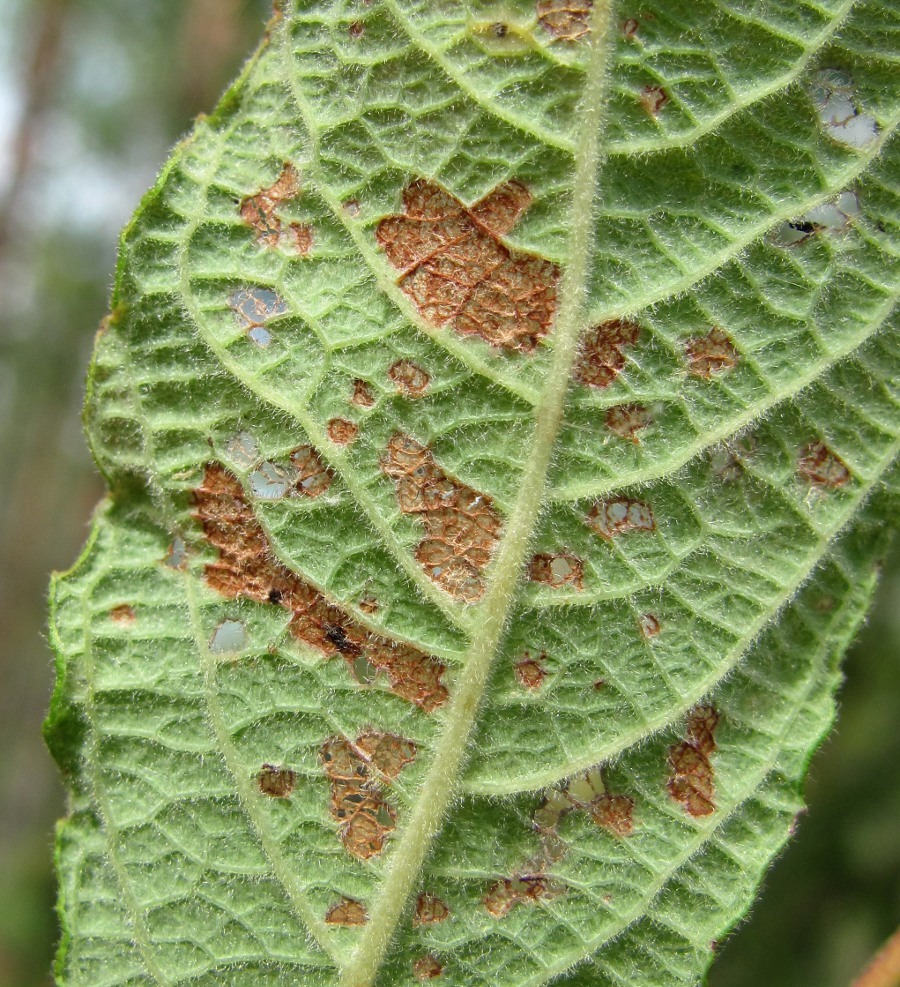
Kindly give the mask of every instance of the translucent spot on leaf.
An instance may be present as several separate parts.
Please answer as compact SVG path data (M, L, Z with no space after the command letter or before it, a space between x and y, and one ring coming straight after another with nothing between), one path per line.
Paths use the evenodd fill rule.
M610 385L626 365L625 347L637 343L641 330L637 325L619 320L613 320L596 327L584 334L581 341L579 355L573 371L575 379L580 383L591 387L604 388Z
M271 764L263 764L257 778L258 788L261 793L270 797L284 799L290 796L295 786L296 776L294 771L286 768L282 768Z
M421 982L426 982L441 977L444 969L443 964L433 955L429 954L414 961L413 966L413 971L415 978Z
M833 235L846 232L860 213L859 199L854 191L843 191L836 199L820 204L796 219L783 222L772 232L770 239L776 246L789 247L805 243L814 237L823 234Z
M368 913L366 907L360 902L350 898L344 897L328 909L325 918L326 924L347 927L355 927L364 925L368 920Z
M541 659L546 659L546 654L542 654L533 659L527 652L516 663L514 668L516 676L521 685L531 690L537 691L542 685L547 673Z
M626 38L631 39L636 38L640 25L640 21L636 18L627 18L622 24L622 31Z
M330 813L340 825L339 834L343 845L352 856L365 860L382 853L387 836L396 826L396 812L386 801L384 787L396 779L403 767L416 757L416 748L412 741L392 734L369 731L352 743L342 736L329 737L320 749L320 754L331 789Z
M648 427L653 421L652 415L649 409L639 404L625 404L609 408L606 413L606 423L608 428L616 434L639 445L638 432Z
M229 457L241 468L248 469L254 465L260 458L259 448L253 436L246 432L241 432L226 442L225 450Z
M395 481L396 496L402 513L419 515L425 526L425 536L417 548L416 557L430 579L453 597L472 604L482 598L485 590L484 571L490 562L502 525L490 498L448 476L437 464L429 449L404 433L396 433L390 440L381 462L382 470Z
M437 924L444 922L450 917L450 909L442 899L435 895L422 892L417 898L413 923L414 927Z
M327 425L327 433L330 440L337 445L345 446L353 443L358 435L359 429L356 424L346 419L338 418L334 418L329 421Z
M180 570L184 568L187 562L187 550L185 540L179 536L176 536L171 543L164 561L165 565L170 568Z
M363 36L365 32L365 25L360 21L354 21L349 24L348 29L348 34L352 40L356 40Z
M282 204L297 197L300 191L300 175L292 164L286 162L278 179L270 186L243 200L240 207L240 214L243 221L255 230L257 243L268 248L281 248L291 252L303 254L307 253L312 241L311 229L303 224L293 223L285 230L277 211Z
M327 467L315 449L309 445L304 445L297 448L291 455L290 459L297 471L297 476L294 482L297 492L313 499L325 493L330 487L333 477L331 470Z
M529 564L529 579L534 582L542 583L554 589L570 586L580 591L583 587L584 564L582 560L565 550L558 553L542 553L534 555Z
M582 811L597 825L618 837L632 836L634 829L633 820L634 800L628 796L612 794L608 792L599 768L594 768L570 778L562 788L551 790L535 813L533 821L536 829L541 833L544 849L555 846L550 837L558 837L557 827L563 818L572 811Z
M283 314L289 310L286 303L273 289L263 288L254 288L250 289L241 289L230 296L228 304L235 312L240 322L254 343L264 349L271 343L271 334L263 325L267 320Z
M623 497L619 497L614 499L599 501L594 505L588 515L587 523L595 532L605 539L609 540L618 535L633 531L653 531L657 528L651 507L643 502Z
M878 136L878 125L873 117L860 112L855 100L855 91L851 77L844 72L834 69L822 69L814 75L810 92L820 121L831 138L850 147L864 148Z
M590 14L594 0L538 0L536 5L538 20L542 27L548 31L554 40L573 42L585 37L590 31Z
M355 199L349 199L344 202L342 206L344 212L353 219L358 218L361 214L361 207L359 201Z
M535 904L540 901L551 900L565 893L565 886L560 883L542 875L527 875L502 879L493 884L483 898L484 907L493 918L498 919L504 918L517 904Z
M359 658L388 678L391 691L429 713L444 704L449 696L441 680L445 670L443 663L406 643L393 641L372 632L325 598L319 591L274 559L267 538L243 492L240 483L218 463L209 463L206 469L203 484L194 491L197 519L201 522L206 539L219 550L219 561L205 565L206 580L212 588L229 598L243 597L261 603L281 606L291 613L289 628L292 635L328 657L341 655L352 673Z
M655 118L669 101L669 95L662 87L655 85L646 85L639 91L639 101L646 112Z
M688 360L690 373L701 378L709 378L713 375L734 368L738 361L738 353L728 335L721 328L714 328L705 336L692 339L686 344L685 350Z
M809 483L816 486L837 489L846 485L850 480L850 472L843 460L828 448L824 443L818 441L809 444L802 449L797 468L799 475Z
M265 460L258 468L250 474L249 483L253 494L261 499L270 500L276 500L286 496L294 481L293 475L285 468Z
M473 40L487 53L495 56L506 57L524 54L534 48L534 39L528 27L514 22L498 10L497 16L488 19L471 21L467 27Z
M215 654L239 652L247 646L247 637L245 625L241 621L233 620L226 620L218 625L211 638L209 647L211 652Z
M430 383L430 375L410 360L400 360L393 364L388 372L389 376L399 393L412 398L417 398L424 395Z
M135 624L137 619L133 607L127 604L121 604L110 609L109 613L109 617L113 622L122 626L131 626Z
M417 180L404 189L404 212L382 219L375 234L390 264L400 271L399 285L429 325L450 328L462 335L476 335L497 348L530 353L548 332L558 305L559 267L532 254L509 248L499 239L512 229L531 202L530 192L518 182L504 183L470 208L432 182Z
M639 619L639 625L643 637L648 640L656 637L660 634L661 628L658 618L654 614L647 613L641 615Z
M376 398L373 389L369 383L361 379L357 379L353 381L354 391L350 401L357 406L366 408L374 406L376 402Z
M668 789L671 798L683 807L685 812L694 817L703 817L715 812L714 795L714 770L710 759L716 748L715 733L719 720L719 714L711 705L697 706L688 716L685 740L670 747L668 758L670 769Z

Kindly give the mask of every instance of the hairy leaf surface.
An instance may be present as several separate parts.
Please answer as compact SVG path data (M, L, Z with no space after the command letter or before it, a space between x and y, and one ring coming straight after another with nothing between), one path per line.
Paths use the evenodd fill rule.
M746 911L764 871L793 828L808 760L833 718L839 659L867 608L895 504L891 482L898 441L896 122L891 3L865 2L527 0L293 0L278 5L264 42L216 113L180 145L123 236L111 314L98 335L87 400L88 439L110 486L79 564L53 584L51 631L59 666L47 737L71 788L71 813L59 828L60 983L81 987L196 984L398 987L402 985L672 987L702 980L717 941Z

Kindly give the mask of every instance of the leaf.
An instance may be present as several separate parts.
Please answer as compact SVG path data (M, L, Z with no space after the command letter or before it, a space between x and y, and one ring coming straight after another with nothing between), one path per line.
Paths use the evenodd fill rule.
M702 978L716 941L745 913L766 866L791 832L808 760L833 719L839 657L864 615L896 505L897 398L895 121L887 4L651 3L636 11L580 0L491 5L380 0L364 5L296 1L277 8L265 42L221 105L177 150L123 236L111 314L98 336L87 401L87 434L110 489L80 563L53 583L51 631L59 670L46 736L71 788L71 812L59 829L60 984L383 984L690 985Z

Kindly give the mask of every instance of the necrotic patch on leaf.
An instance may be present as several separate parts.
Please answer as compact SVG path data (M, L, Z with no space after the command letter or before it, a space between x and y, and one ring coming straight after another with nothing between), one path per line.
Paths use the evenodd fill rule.
M651 639L656 637L660 634L661 628L660 623L657 617L650 613L645 613L640 616L639 623L642 635L646 639Z
M587 516L587 524L604 539L609 540L618 535L633 531L653 531L657 528L651 507L644 502L624 497L619 497L611 499L596 502Z
M856 104L855 91L852 78L845 72L832 68L826 68L817 72L814 77L811 92L817 114L828 135L836 141L855 148L862 148L871 143L878 135L878 124L872 116L861 112Z
M286 768L280 768L271 764L264 764L257 776L257 784L261 793L273 798L289 798L295 786L296 776L294 771Z
M202 484L194 491L196 515L209 542L219 550L219 560L204 567L209 586L228 597L243 597L261 603L277 604L291 612L290 631L294 637L329 657L341 655L356 678L358 661L387 676L392 692L429 712L446 703L447 691L441 681L445 668L441 662L406 643L395 642L374 633L361 625L342 609L329 602L319 591L274 559L266 536L244 494L240 482L218 463L209 463Z
M562 844L558 832L558 824L570 811L581 811L587 814L596 825L619 837L632 836L634 829L633 820L634 800L628 796L608 793L599 768L595 768L574 776L560 789L551 790L534 814L534 826L542 836L543 845L552 849Z
M652 415L649 409L639 404L625 404L609 408L605 416L607 427L613 432L623 438L628 439L636 444L640 443L638 432L648 427L653 421Z
M240 206L240 214L243 221L255 231L257 244L269 248L278 248L301 255L306 255L312 246L313 234L311 228L305 224L291 222L286 229L277 211L283 203L297 197L300 191L300 181L298 172L292 164L286 162L278 179L270 186L243 200Z
M359 429L356 424L346 419L340 418L334 418L329 421L327 427L327 432L329 439L337 445L343 446L352 444L358 436Z
M368 913L366 908L361 902L343 896L339 901L330 907L326 913L325 918L326 924L347 927L356 927L364 925L368 920Z
M667 786L671 798L683 808L686 813L694 817L702 817L712 814L715 810L714 769L710 759L716 748L715 733L719 720L719 713L711 705L701 705L692 710L688 717L685 739L669 748L668 758L670 769L670 774Z
M646 112L655 118L669 101L669 95L663 88L657 85L646 85L639 91L639 101Z
M837 489L846 485L850 479L850 473L848 468L841 458L819 440L808 445L802 449L797 468L799 475L809 483L816 486Z
M405 433L396 433L390 440L381 462L383 471L395 481L397 500L402 513L418 515L425 525L425 536L416 549L416 558L430 578L446 592L457 599L473 604L483 597L486 588L484 572L490 561L500 534L501 522L490 498L446 474L438 465L429 449Z
M109 614L109 618L115 623L124 626L133 626L136 622L136 614L132 606L128 604L120 604L110 609Z
M540 553L533 556L529 564L528 572L530 581L544 584L554 589L570 586L580 591L583 587L584 564L582 560L570 552L563 550L556 553Z
M613 320L602 324L586 332L581 340L579 355L573 371L576 381L587 386L598 388L606 388L615 380L626 364L625 347L636 344L640 335L640 328L635 324L619 320Z
M373 390L371 386L367 381L360 379L353 380L353 393L350 400L355 406L367 408L374 406L376 402L376 398Z
M860 203L855 191L843 191L832 201L824 202L796 218L779 224L770 235L771 242L780 247L793 247L801 245L819 235L828 234L833 235L845 233L849 229L860 214Z
M417 398L424 395L430 383L430 375L410 360L400 360L393 364L388 372L389 376L399 393L412 398Z
M450 910L446 903L436 895L423 892L418 895L413 920L413 927L443 923L450 917Z
M688 360L690 373L701 378L709 378L714 374L735 368L738 361L738 353L731 340L721 328L715 327L705 336L692 339L686 344L685 350Z
M535 691L540 688L547 674L546 669L541 660L547 658L544 652L536 658L532 658L527 652L515 663L514 670L518 681L526 688Z
M266 348L271 342L271 334L265 325L269 320L287 312L288 308L287 304L275 290L258 287L240 289L229 296L228 303L251 340L259 347Z
M539 257L507 247L500 238L509 232L532 201L529 191L518 182L504 183L470 208L432 182L417 179L403 193L403 214L388 216L377 226L376 237L390 263L401 272L397 282L428 324L437 327L446 326L463 335L477 335L495 347L530 353L549 330L557 311L559 267Z
M498 919L504 918L517 904L534 904L540 901L553 899L564 893L565 887L560 883L542 875L524 875L499 880L493 884L483 898L484 907L493 918Z
M291 455L291 461L297 471L297 477L295 481L295 488L300 494L314 499L327 491L332 483L333 475L330 469L325 465L315 449L309 445L301 445Z
M585 37L590 31L590 14L594 0L537 0L536 9L539 23L550 33L554 40L573 42Z
M444 969L443 965L436 956L429 954L415 960L413 964L413 972L417 980L424 982L441 977Z
M340 823L339 836L347 851L356 858L366 860L381 853L388 835L396 826L396 811L387 802L383 791L416 756L416 748L412 741L392 734L369 731L358 737L354 744L341 736L329 737L321 747L320 754L331 788L330 813Z

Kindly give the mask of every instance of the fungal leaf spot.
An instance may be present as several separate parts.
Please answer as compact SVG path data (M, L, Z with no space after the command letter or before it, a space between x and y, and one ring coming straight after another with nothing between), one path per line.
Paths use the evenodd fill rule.
M298 493L313 499L325 493L331 485L333 477L333 473L323 462L316 450L311 445L302 445L291 453L291 461L297 472L297 477L294 483L295 488Z
M829 449L824 443L818 441L809 444L802 449L797 468L799 475L811 485L833 489L837 489L846 485L850 479L849 469L840 457Z
M648 640L656 637L660 634L661 628L660 622L656 616L649 613L640 615L639 622L640 629L643 637Z
M530 192L517 181L501 185L470 208L433 183L417 179L403 193L403 213L385 217L377 227L376 238L391 265L400 271L399 284L429 326L450 328L462 335L476 335L497 348L530 353L548 331L557 311L559 270L555 264L536 256L507 247L500 238L510 231L531 202Z
M383 788L395 779L404 766L415 758L416 748L412 742L396 735L371 731L361 735L354 744L341 736L331 736L321 747L320 754L331 789L330 813L339 824L339 836L346 850L357 859L366 860L381 853L388 835L396 826L396 811L386 800Z
M359 407L368 408L374 406L376 402L375 394L370 384L362 379L355 379L353 382L353 393L350 400L355 405Z
M337 445L344 446L352 444L357 438L359 430L358 426L354 423L346 419L340 418L334 418L329 421L327 427L327 433L330 440Z
M437 924L444 922L450 917L450 909L442 899L433 894L422 892L417 898L413 922L414 927Z
M136 614L132 606L125 604L120 604L110 609L109 614L109 618L115 623L121 626L132 626L137 622Z
M605 388L615 380L626 364L625 347L637 343L641 330L637 325L620 320L612 320L590 330L582 337L579 355L574 368L574 377L579 383L596 388Z
M271 334L264 324L270 320L288 311L287 303L274 290L267 288L248 288L236 291L229 297L228 302L251 341L261 348L267 348L271 342Z
M777 247L791 247L800 245L821 234L840 234L846 232L860 214L860 206L857 194L852 191L843 191L835 199L822 203L795 219L781 223L772 233L770 239Z
M579 591L583 589L584 564L582 560L566 550L555 553L540 553L533 556L529 564L529 579L534 582L542 583L553 589L557 589L570 586Z
M651 507L643 502L623 497L599 501L595 503L588 515L587 523L596 533L606 540L610 540L615 536L632 531L653 531L657 529Z
M490 497L448 476L437 464L430 450L408 435L397 432L390 440L381 462L383 472L394 480L397 499L401 512L420 516L425 526L425 536L417 547L416 558L430 579L454 598L470 603L480 601L486 589L484 572L490 561L501 531L501 522Z
M325 918L326 924L347 927L356 927L364 925L368 920L368 913L366 908L361 902L343 896L339 901L330 907L326 913Z
M272 185L242 200L240 207L241 219L255 231L257 244L269 248L278 248L301 255L307 254L312 246L312 229L305 224L292 223L285 229L277 211L282 204L297 197L300 191L300 179L296 167L286 162L280 175Z
M292 477L290 472L283 467L269 461L265 461L249 475L249 484L254 496L264 500L276 500L285 497L292 486Z
M615 434L638 445L640 441L637 433L652 424L653 418L649 409L639 404L624 404L608 408L605 418L607 427Z
M581 39L590 32L590 15L594 0L537 0L537 11L538 21L554 40L573 42Z
M264 764L258 774L257 779L259 791L266 796L273 798L285 799L291 795L295 786L296 776L294 771L286 768L280 768L271 764Z
M646 85L639 91L639 101L646 112L653 117L657 117L670 98L668 94L662 87L655 85Z
M707 379L714 375L734 368L738 361L738 353L731 340L721 328L715 327L705 336L692 339L686 344L685 350L688 361L690 374Z
M415 960L413 964L413 973L417 980L424 982L438 978L442 976L444 968L442 963L433 954L428 954Z
M483 904L490 916L496 919L505 918L517 904L533 904L558 897L564 893L564 885L542 875L525 875L501 879L492 885L483 898Z
M540 689L547 674L547 670L541 660L546 658L546 654L542 654L533 659L527 652L516 663L514 669L516 677L522 686L533 691Z
M559 843L558 826L562 819L571 811L582 811L597 825L617 837L625 838L632 835L634 830L633 820L634 800L628 796L612 794L607 791L599 768L594 768L570 778L563 788L551 790L534 815L534 827L541 833L544 846L552 846L547 837L555 837Z
M818 71L814 76L811 93L817 114L821 123L830 137L838 142L854 148L863 148L872 142L878 135L878 125L872 116L860 112L856 104L853 82L850 76L840 70L828 68Z
M446 668L441 662L406 643L392 641L368 630L341 609L328 601L319 591L274 559L266 536L245 497L239 482L218 463L209 463L206 470L203 484L194 491L196 514L208 541L219 550L219 559L205 566L206 581L214 590L229 598L243 597L260 603L277 604L292 613L289 628L293 636L328 657L342 656L355 678L359 660L387 677L395 694L429 712L444 704L448 694L441 681Z
M178 570L183 570L187 563L187 548L184 539L179 536L175 536L168 549L167 553L163 561L167 568Z
M693 817L702 817L712 814L715 810L714 769L710 759L716 748L715 733L719 720L719 714L711 705L695 707L688 716L685 740L670 747L668 757L670 772L668 790L671 798Z
M394 384L398 393L411 398L418 398L423 396L426 392L430 382L429 374L410 360L400 360L393 364L387 373Z

